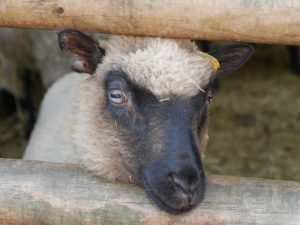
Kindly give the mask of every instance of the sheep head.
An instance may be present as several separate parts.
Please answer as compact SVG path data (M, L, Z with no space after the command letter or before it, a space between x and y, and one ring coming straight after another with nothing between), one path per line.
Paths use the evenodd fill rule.
M252 46L242 44L229 46L215 52L211 53L220 63L220 68L215 71L209 58L199 56L198 51L194 43L187 40L177 40L121 36L113 36L109 41L105 41L99 45L89 37L77 31L67 29L58 33L61 48L78 56L79 60L74 63L73 67L76 71L91 74L90 79L81 81L80 94L76 100L79 106L75 109L78 122L74 129L74 139L83 164L91 171L99 176L114 180L119 180L141 184L157 205L169 212L177 213L187 211L202 200L205 192L205 177L201 157L207 141L208 105L211 100L211 85L217 77L226 75L240 66L249 56L253 50Z

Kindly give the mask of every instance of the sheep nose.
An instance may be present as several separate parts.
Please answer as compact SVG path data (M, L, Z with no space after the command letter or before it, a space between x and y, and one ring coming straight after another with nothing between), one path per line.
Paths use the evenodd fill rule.
M182 172L178 174L174 173L171 174L171 180L175 188L179 189L180 190L187 196L189 201L191 201L194 193L196 192L199 187L200 183L200 177L196 171L192 169L191 170Z

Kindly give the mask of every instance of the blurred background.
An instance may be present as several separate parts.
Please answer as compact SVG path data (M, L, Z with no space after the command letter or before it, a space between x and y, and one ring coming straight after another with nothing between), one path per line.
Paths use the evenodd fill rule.
M210 138L204 161L207 174L220 174L300 181L300 60L298 55L300 51L296 46L260 45L253 44L256 50L251 59L240 69L231 75L220 80L216 86L216 93L210 107ZM58 78L70 71L72 59L70 55L61 52L58 46L55 32L47 31L25 30L0 28L0 158L21 158L34 122L38 114L39 106L43 96L48 87ZM230 43L197 41L198 46L204 51L214 50ZM107 35L92 35L98 39L107 38Z

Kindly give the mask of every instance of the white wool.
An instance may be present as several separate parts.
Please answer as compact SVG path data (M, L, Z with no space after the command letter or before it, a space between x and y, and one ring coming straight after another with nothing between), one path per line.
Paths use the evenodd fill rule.
M134 172L136 168L131 153L133 149L128 149L120 137L115 122L110 119L105 110L106 100L106 93L103 86L103 80L111 69L118 69L126 72L131 79L138 84L149 89L161 99L166 99L172 94L187 96L191 96L199 92L199 87L203 88L209 81L212 75L211 61L199 57L196 53L197 49L193 42L186 40L173 40L157 38L150 38L115 36L101 46L106 49L106 54L102 62L98 67L94 76L88 76L84 74L72 73L57 81L48 91L43 101L39 117L24 155L24 159L74 163L82 164L96 175L113 180L117 179L129 182L135 182ZM207 139L206 132L200 136L200 142L205 145L201 140Z
M199 87L204 88L211 78L213 71L211 61L201 57L197 53L197 49L194 43L187 40L174 40L158 38L149 38L121 36L115 36L101 46L106 49L106 55L95 76L104 76L107 70L112 68L123 71L134 81L139 85L147 88L160 98L164 98L170 96L171 94L189 96L196 95L199 91Z
M70 116L72 113L72 102L71 100L74 94L76 80L80 78L80 74L72 73L61 78L49 89L43 100L37 121L23 157L25 159L32 160L51 161L56 162L77 163L80 161L78 157L74 152L70 134L73 121Z

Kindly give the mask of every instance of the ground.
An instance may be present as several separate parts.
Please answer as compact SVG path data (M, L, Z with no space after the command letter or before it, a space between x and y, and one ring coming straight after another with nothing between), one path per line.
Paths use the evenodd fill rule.
M207 174L220 174L300 181L300 81L300 77L289 72L287 49L282 46L273 47L269 46L256 46L258 50L251 61L238 71L220 81L220 87L216 93L210 108L210 138L204 161ZM26 145L23 128L22 116L12 115L14 116L0 115L0 157L20 158Z
M205 164L209 173L218 174L226 174L277 179L295 180L300 181L300 113L300 77L297 77L283 69L271 68L246 70L221 82L222 86L216 94L210 110L210 139L205 160Z

